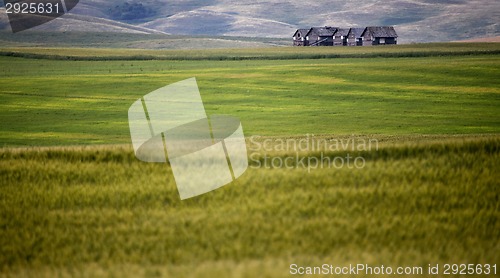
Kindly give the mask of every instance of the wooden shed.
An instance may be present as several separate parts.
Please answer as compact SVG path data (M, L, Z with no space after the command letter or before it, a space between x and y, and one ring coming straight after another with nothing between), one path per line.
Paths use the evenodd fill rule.
M306 40L308 40L310 46L333 46L333 36L335 32L336 32L338 28L336 27L324 26L326 27L312 27L308 32L306 35Z
M333 42L334 47L335 46L346 46L347 44L347 36L349 32L349 28L338 28L334 35Z
M390 26L386 26L378 27L373 26L369 27L366 27L361 36L362 38L362 42L363 46L368 45L382 45L397 44L397 35L394 27Z
M296 46L308 46L309 44L307 39L306 41L306 36L310 29L297 29L293 36L293 45Z
M350 46L361 46L363 45L362 40L362 36L361 36L365 29L366 28L350 28L349 32L347 36L347 45Z

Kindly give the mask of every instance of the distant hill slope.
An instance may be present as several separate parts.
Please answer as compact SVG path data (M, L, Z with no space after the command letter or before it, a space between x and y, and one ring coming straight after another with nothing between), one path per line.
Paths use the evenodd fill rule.
M126 23L103 18L100 18L87 15L68 13L68 14L32 29L32 30L45 31L68 31L91 32L116 32L127 33L150 34L166 34L163 32L158 30L150 29L142 26L138 26ZM0 8L0 30L10 30L10 27L8 23L8 19L4 8Z
M500 43L500 36L495 36L497 37L491 37L479 38L464 40L458 42L472 42L470 43L479 42L491 42Z
M492 37L500 35L500 25L499 21L500 1L494 0L366 0L362 1L324 0L309 1L297 0L284 1L268 0L259 1L249 0L236 1L228 0L187 0L177 1L143 0L139 2L116 0L81 0L78 6L72 11L73 16L66 15L50 24L40 28L46 30L72 30L152 33L159 32L183 35L269 37L289 38L296 28L303 27L332 25L333 26L347 26L394 25L400 36L400 42L456 41L481 37ZM5 13L0 11L4 18L0 18L0 29L8 29L5 19Z
M273 20L248 17L235 14L206 10L196 10L194 11L182 12L166 18L160 18L140 25L149 28L159 30L174 34L209 35L244 36L253 37L287 37L295 31L296 26L289 24Z

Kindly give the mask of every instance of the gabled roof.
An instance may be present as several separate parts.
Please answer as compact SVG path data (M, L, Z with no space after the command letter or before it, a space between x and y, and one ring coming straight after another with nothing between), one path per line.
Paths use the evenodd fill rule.
M348 28L339 28L341 29L337 29L336 33L335 31L335 36L347 36L347 33L348 35L350 29Z
M396 38L398 37L394 28L395 27L389 26L383 26L379 27L373 26L369 26L371 27L366 27L366 28L361 36L365 36L366 33L371 33L372 37L392 38Z
M294 37L298 34L296 33L299 33L301 37L305 37L307 33L308 33L310 29L296 29L298 30L294 33L293 37Z
M323 37L324 36L333 36L335 32L336 32L338 28L336 27L324 26L326 27L312 27L306 35L308 36L312 33L314 33L319 36Z
M351 33L353 33L355 38L357 39L362 37L362 33L364 32L365 28L350 28L348 35L349 37Z

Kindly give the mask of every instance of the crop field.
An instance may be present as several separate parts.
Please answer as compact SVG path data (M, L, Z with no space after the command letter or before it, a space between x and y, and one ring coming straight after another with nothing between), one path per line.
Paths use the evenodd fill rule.
M327 47L321 47L313 49L309 47L280 47L217 49L168 49L164 50L150 49L110 48L99 47L89 48L78 48L81 43L77 40L79 44L75 45L56 47L47 47L34 43L37 47L17 43L13 45L8 44L0 48L0 56L14 56L29 58L38 58L68 60L87 60L94 61L103 60L107 61L112 60L263 60L267 59L274 60L305 59L340 58L362 58L393 57L397 58L406 57L426 57L500 54L500 48L498 43L436 43L422 44L390 45L379 47L343 47L339 48ZM59 40L65 40L64 36Z
M500 44L432 44L347 50L283 48L186 51L146 51L118 49L48 49L30 48L0 49L0 242L0 277L138 277L290 277L290 265L305 266L364 264L379 266L422 268L422 274L412 273L402 277L440 277L428 274L428 265L463 264L500 264L500 174L498 170L500 156ZM133 102L154 89L195 76L208 114L225 114L237 117L242 121L249 153L249 168L239 179L213 192L184 201L180 200L170 166L166 164L144 163L135 158L130 142L127 112ZM335 148L297 150L279 143L302 141L342 143ZM317 165L324 158L345 161L346 157L359 158L362 163ZM288 158L295 162L289 165L274 163ZM375 142L367 148L355 148L367 142ZM361 273L352 277L372 276Z
M2 79L0 85L2 129L0 135L0 146L43 146L82 144L122 144L130 142L127 119L127 110L134 101L157 88L195 76L208 114L228 114L241 118L247 136L254 135L278 136L316 134L453 134L498 133L500 125L498 118L500 75L500 55L496 54L433 57L308 59L221 61L208 60L92 61L66 61L46 59L29 59L17 57L0 57ZM98 50L52 49L53 53L69 51L78 56ZM274 48L264 50L271 58L293 50ZM217 57L223 53L206 50L201 52L200 56ZM242 56L250 56L244 49L226 53L228 58L238 53ZM497 44L486 44L489 52L500 48ZM458 44L456 53L466 50L464 45ZM309 55L331 51L320 48ZM374 48L368 51L381 51L385 48ZM432 48L419 47L432 52Z

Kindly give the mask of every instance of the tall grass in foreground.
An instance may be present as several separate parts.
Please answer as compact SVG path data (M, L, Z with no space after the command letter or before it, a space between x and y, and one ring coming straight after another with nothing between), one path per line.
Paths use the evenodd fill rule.
M442 141L382 145L380 149L358 154L367 158L364 169L319 169L309 172L305 169L257 168L252 164L245 174L235 182L211 193L184 201L179 200L174 181L167 165L142 163L136 160L128 146L112 147L5 149L0 151L0 276L20 275L53 277L57 275L92 277L98 276L233 277L288 277L290 264L308 265L361 263L391 266L426 266L431 263L497 263L500 259L500 202L498 163L500 156L500 141L497 136L476 138L448 138ZM274 152L272 156L293 154Z

